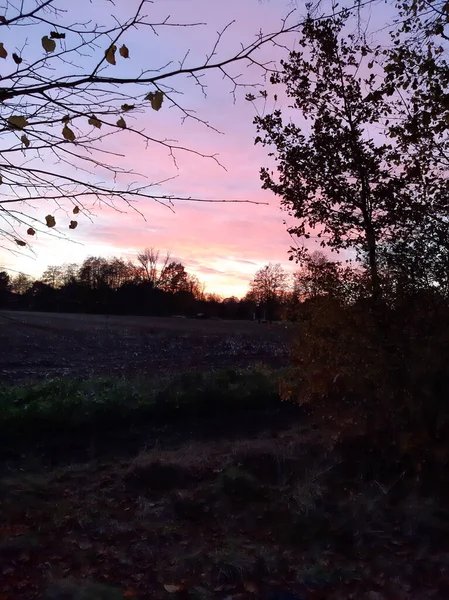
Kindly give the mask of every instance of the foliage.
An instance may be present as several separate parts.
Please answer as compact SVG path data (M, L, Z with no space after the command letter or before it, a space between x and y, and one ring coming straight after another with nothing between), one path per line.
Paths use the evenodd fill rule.
M281 299L287 288L287 274L279 263L274 264L270 263L257 271L251 284L251 294L257 303L267 303L273 300Z
M340 276L338 264L330 260L322 252L316 251L309 255L305 256L303 267L294 274L294 291L302 301L320 296L330 296L334 298L341 298L343 290L341 289L342 279Z
M0 271L0 293L2 293L8 291L10 286L10 278L7 272L3 271Z
M255 119L261 136L255 141L274 147L278 173L261 169L263 185L281 196L283 204L298 221L289 231L308 240L315 234L322 246L335 250L357 250L362 269L359 275L323 259L315 265L304 248L298 248L297 257L305 265L296 278L296 291L306 289L310 299L300 308L300 333L293 350L294 367L283 385L283 395L305 404L350 436L365 435L373 461L387 455L392 441L398 454L410 456L417 474L424 460L432 464L449 457L449 449L444 440L448 432L449 415L446 400L449 385L446 360L448 345L448 251L447 226L449 219L447 163L449 138L447 134L449 69L446 56L447 44L448 2L394 2L397 13L390 35L392 44L377 47L366 32L348 33L350 18L364 13L362 3L328 17L309 18L303 28L299 51L291 52L289 60L283 63L284 72L272 76L272 83L284 85L303 121L299 127L295 121L286 123L281 110ZM369 275L372 301L366 301L366 280L363 270ZM357 460L356 445L348 448ZM325 290L331 280L334 289ZM316 284L318 293L309 292Z
M279 263L274 264L270 263L257 271L253 279L250 284L250 289L246 297L246 299L256 304L258 312L263 309L267 312L266 317L271 321L276 313L278 308L286 299L288 287L288 275ZM262 317L259 313L258 318Z
M15 293L20 294L24 294L30 289L32 285L32 281L30 277L23 273L19 273L12 279L11 286L11 290Z
M429 290L436 285L447 298L448 241L447 237L448 215L447 193L449 181L447 175L449 144L447 125L449 114L448 92L449 78L449 65L447 61L447 49L448 3L441 0L431 2L415 1L409 2L397 2L398 15L394 28L391 32L392 44L382 52L382 61L385 77L383 84L376 93L388 99L394 107L397 118L389 124L389 132L403 156L402 167L423 181L420 202L409 208L404 230L392 241L389 262L397 272L400 285L412 292L421 289Z
M445 302L436 294L421 293L396 303L394 307L374 305L369 301L361 301L351 306L343 306L334 300L323 298L309 305L301 323L300 334L292 348L293 368L280 387L284 397L308 406L311 411L325 420L329 420L337 436L350 437L365 436L375 447L379 458L393 444L399 453L412 456L416 468L427 459L430 464L449 458L449 448L445 442L449 428L449 411L447 401L449 390L447 359L449 347L449 335L446 324L449 317L449 310Z
M310 19L304 24L299 44L301 50L291 52L288 60L282 62L283 72L271 75L271 84L284 86L287 96L293 100L293 109L303 120L300 125L283 117L281 109L255 119L259 134L255 141L274 148L270 155L276 157L277 175L267 168L260 170L263 187L271 190L281 197L281 204L297 221L289 229L290 234L307 239L315 236L322 246L337 251L354 249L369 271L372 296L378 298L382 293L380 276L381 256L399 241L407 240L411 231L438 219L447 218L446 177L439 169L430 141L434 132L427 132L423 137L416 129L412 140L406 133L411 124L403 117L414 105L413 115L421 111L422 103L401 104L402 96L392 99L395 83L388 79L392 70L391 63L387 63L382 71L380 46L372 48L352 34L346 34L349 12L342 11L329 18ZM300 247L292 251L298 260L304 260L305 249Z

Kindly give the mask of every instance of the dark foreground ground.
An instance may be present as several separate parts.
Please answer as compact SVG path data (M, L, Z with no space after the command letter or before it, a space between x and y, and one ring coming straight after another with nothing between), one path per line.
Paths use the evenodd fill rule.
M37 598L60 600L168 599L265 600L447 600L449 592L448 548L449 516L446 499L418 494L403 484L401 476L385 481L363 481L347 471L341 453L306 424L297 424L271 435L262 432L248 438L223 437L215 441L185 442L170 448L163 442L143 449L133 457L69 465L27 473L13 472L0 478L0 597L4 600L27 600Z
M188 370L252 364L256 362L262 362L275 366L283 363L287 354L287 345L292 332L279 324L269 325L243 321L223 321L149 317L128 317L0 311L0 382L9 383L31 380L38 380L64 376L85 378L91 376L144 376Z
M247 367L254 363L286 364L290 330L247 323L13 313L2 313L0 320L0 427L9 424L0 446L0 600L260 600L447 600L449 596L449 490L426 482L393 457L385 467L362 445L341 443L332 424L314 420L299 407L280 401L276 389L284 371ZM169 383L156 398L150 392L156 375L163 374ZM218 366L243 366L242 372L218 372ZM176 375L191 368L210 372ZM59 375L71 376L71 380L57 381ZM111 378L95 382L94 376ZM8 387L19 381L23 387Z

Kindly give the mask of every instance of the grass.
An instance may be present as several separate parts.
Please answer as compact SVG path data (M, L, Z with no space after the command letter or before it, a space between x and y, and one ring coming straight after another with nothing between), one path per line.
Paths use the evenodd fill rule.
M75 438L109 438L116 433L122 435L147 429L153 426L209 417L229 416L239 411L262 410L279 406L278 382L279 374L260 367L249 369L228 369L205 372L191 372L164 378L155 378L150 380L107 378L84 380L63 379L2 388L0 392L0 426L3 446L37 443L48 444L58 439Z

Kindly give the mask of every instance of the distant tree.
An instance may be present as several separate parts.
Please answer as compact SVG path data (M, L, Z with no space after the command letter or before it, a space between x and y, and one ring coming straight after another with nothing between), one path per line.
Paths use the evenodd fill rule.
M248 295L248 299L252 300L260 307L266 311L268 320L272 320L276 307L284 300L286 292L288 288L288 275L279 263L274 264L270 263L257 271L250 285L250 291Z
M154 288L159 287L161 280L161 276L165 268L166 269L170 262L170 254L168 251L163 258L160 255L160 251L155 249L154 247L146 248L137 254L137 258L143 270L144 277L147 282L151 284Z
M180 262L172 261L162 268L158 282L158 287L164 291L172 293L187 289L188 279L188 274L183 266Z
M25 294L31 287L33 283L32 279L28 276L22 273L20 273L12 279L11 284L11 288L14 293L21 295Z
M221 305L222 309L221 314L223 317L233 319L240 318L240 304L239 300L235 296L231 296L223 299ZM247 319L252 311L248 311L248 314L244 315Z
M11 281L10 282L10 277L8 273L4 271L0 271L0 292L5 292L9 290Z
M58 310L59 289L42 281L34 281L24 294L27 303L27 307L33 310L53 311Z
M63 269L59 266L48 266L43 273L41 277L41 280L43 283L55 288L62 286L64 282L63 279Z
M336 298L341 298L343 291L342 282L340 278L339 265L328 259L324 253L319 251L316 251L305 257L303 264L300 270L296 271L293 276L294 282L294 290L302 301L306 299L313 298L320 296L330 296Z
M133 281L135 273L134 266L130 266L130 263L123 260L123 259L117 257L113 257L107 260L107 266L105 266L105 281L108 286L113 289L117 289L128 281Z
M68 285L75 282L77 280L79 269L79 265L74 263L67 263L60 266L61 271L61 279L63 285Z
M196 300L203 300L205 295L205 287L204 283L200 282L197 276L192 274L188 274L184 285L181 291L187 292L193 296Z
M10 294L10 278L8 273L4 271L0 271L0 306L3 307L7 306Z
M280 300L287 289L288 285L288 275L283 268L280 263L274 264L270 263L257 271L250 285L250 291L255 301L261 303L267 303L272 300Z
M221 298L223 297L217 293L212 292L208 292L210 293L205 294L205 301L219 304L217 303L222 303L229 302L233 300L234 300L234 297L225 299ZM235 298L235 299L238 303L238 298Z
M106 286L108 286L109 281L110 271L108 260L102 257L87 257L80 267L78 276L80 283L93 290Z

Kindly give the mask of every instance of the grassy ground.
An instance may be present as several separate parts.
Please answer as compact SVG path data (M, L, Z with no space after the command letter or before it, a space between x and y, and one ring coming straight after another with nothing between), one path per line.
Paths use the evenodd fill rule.
M224 432L227 436L233 428L237 434L240 423L247 431L253 429L262 417L262 429L269 423L275 425L276 418L288 413L287 406L280 411L278 384L282 371L273 371L262 366L258 368L235 369L231 368L207 372L188 372L170 376L148 379L126 379L108 378L83 380L65 379L14 386L5 386L0 389L0 428L2 435L0 446L0 457L8 459L25 454L47 456L69 461L92 457L105 451L122 452L129 446L135 448L177 431L184 441L190 432L198 434L200 424L206 424L213 429L212 437ZM240 416L235 424L235 413Z
M220 600L343 600L444 599L449 595L448 547L449 515L446 498L420 493L405 473L391 471L385 479L360 477L327 428L315 426L300 410L280 402L276 395L277 375L262 368L186 375L151 382L104 380L82 382L59 381L1 390L2 429L8 428L8 452L0 479L0 599L7 600L42 598L57 600L111 600L123 598L179 600L216 598ZM76 440L90 451L89 457L73 448ZM47 460L49 447L54 460Z

